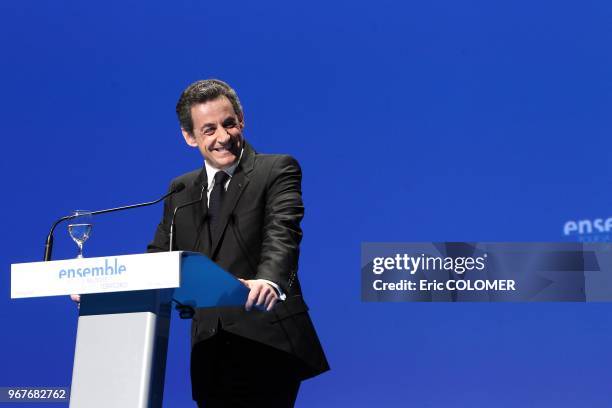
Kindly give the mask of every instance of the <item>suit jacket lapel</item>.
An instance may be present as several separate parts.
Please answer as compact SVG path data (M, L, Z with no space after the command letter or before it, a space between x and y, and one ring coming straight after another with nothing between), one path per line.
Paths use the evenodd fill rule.
M216 236L212 236L212 251L209 253L214 256L226 228L229 219L242 193L250 181L248 174L252 170L253 166L255 152L246 142L243 156L229 184L228 189L225 194L223 200L219 222L219 227Z
M210 236L206 222L206 217L208 210L206 195L206 191L204 191L204 195L200 204L193 204L191 211L192 218L191 221L194 225L195 235L193 238L193 247L184 249L201 252L208 254L210 250ZM194 201L199 199L202 193L202 188L206 188L207 184L207 174L204 166L198 176L194 181L188 196L190 201ZM189 210L187 207L185 210Z

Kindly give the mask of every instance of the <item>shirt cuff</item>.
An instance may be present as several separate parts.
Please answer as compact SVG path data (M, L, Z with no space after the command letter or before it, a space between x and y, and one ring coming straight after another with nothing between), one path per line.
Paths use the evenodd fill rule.
M283 301L286 299L286 294L282 292L282 291L279 286L275 283L269 280L265 279L256 279L259 281L265 282L274 288L279 296L280 300Z

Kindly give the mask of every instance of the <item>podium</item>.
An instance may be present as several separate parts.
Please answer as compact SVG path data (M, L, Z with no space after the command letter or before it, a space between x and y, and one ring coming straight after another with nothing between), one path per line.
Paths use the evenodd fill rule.
M244 305L249 290L234 277L201 254L178 251L158 253L64 260L16 264L11 265L11 298L38 297L81 294L70 398L70 408L147 407L162 407L162 401L172 302L184 308L194 308Z

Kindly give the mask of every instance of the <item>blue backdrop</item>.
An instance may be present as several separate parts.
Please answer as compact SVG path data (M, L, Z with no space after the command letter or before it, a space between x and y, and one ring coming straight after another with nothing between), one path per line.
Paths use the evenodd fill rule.
M22 1L0 2L1 111L3 216L0 291L0 386L70 385L77 312L67 297L10 301L10 263L41 260L44 240L53 219L77 208L96 209L152 199L163 193L172 177L202 165L201 156L183 143L173 109L181 90L194 80L211 77L223 78L237 89L245 109L247 138L260 152L294 154L304 169L303 189L306 211L299 277L333 371L302 384L298 407L444 407L609 407L612 400L612 312L610 304L368 304L360 302L360 243L366 241L550 241L584 239L562 234L565 221L610 216L610 146L612 95L612 4L607 1L398 1L220 2L104 1ZM161 215L161 207L97 218L86 251L89 256L143 252ZM173 319L164 406L191 406L188 376L189 337L186 322ZM63 226L56 234L55 258L74 257L75 248Z

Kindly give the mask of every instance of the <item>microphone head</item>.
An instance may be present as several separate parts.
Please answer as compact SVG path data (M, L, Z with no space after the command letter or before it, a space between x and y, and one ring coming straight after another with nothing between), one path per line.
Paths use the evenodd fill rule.
M185 184L181 182L177 184L172 191L172 194L175 194L185 189Z

